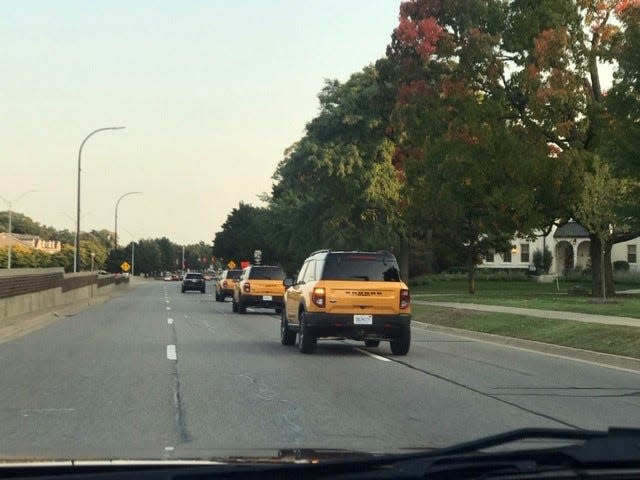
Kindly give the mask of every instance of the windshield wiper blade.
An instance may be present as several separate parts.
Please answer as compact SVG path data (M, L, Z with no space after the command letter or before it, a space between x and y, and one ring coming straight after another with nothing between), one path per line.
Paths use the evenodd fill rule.
M543 428L527 428L504 433L414 455L412 462L410 457L392 462L393 467L405 471L420 472L418 476L428 475L435 478L474 478L479 474L484 478L491 478L495 476L555 472L583 473L587 470L598 471L607 469L640 472L640 428L611 428L607 431L557 429ZM550 447L505 450L490 452L484 450L508 445L517 442L532 440L555 440L581 443ZM588 474L583 478L590 478Z

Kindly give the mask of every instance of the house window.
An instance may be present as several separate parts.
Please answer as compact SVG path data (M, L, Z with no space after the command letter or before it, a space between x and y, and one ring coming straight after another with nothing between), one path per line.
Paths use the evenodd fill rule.
M637 246L635 245L627 245L627 259L628 263L636 263L637 261Z
M520 244L521 249L521 253L520 257L521 257L520 261L524 263L529 263L530 261L529 244L527 243L524 243Z
M488 251L486 255L486 261L491 263L495 261L494 260L495 251L492 249Z
M511 250L508 250L502 253L502 257L504 262L508 263L512 262L512 255Z

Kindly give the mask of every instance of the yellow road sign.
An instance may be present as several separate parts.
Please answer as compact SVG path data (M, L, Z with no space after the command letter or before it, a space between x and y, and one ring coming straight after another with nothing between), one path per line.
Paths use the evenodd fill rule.
M236 267L236 263L232 260L230 260L227 265L229 268L230 269L235 269Z
M124 262L120 265L122 270L126 272L128 272L129 271L131 267L129 263L126 261L122 261Z

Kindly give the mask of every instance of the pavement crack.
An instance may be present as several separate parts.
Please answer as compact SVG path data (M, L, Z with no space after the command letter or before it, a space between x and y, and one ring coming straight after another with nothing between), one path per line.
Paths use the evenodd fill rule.
M179 357L174 361L170 362L170 371L173 381L173 397L174 419L175 426L177 437L177 443L180 444L191 442L191 435L189 434L183 402L181 396L181 389L179 363ZM173 344L177 346L177 334L175 324L171 324L172 333L171 334Z
M558 418L539 412L502 398L498 395L485 392L476 388L443 376L415 366L395 358L389 358L394 362L407 367L413 370L472 392L499 402L536 416L552 421L571 428L581 430L582 428L576 425L564 421Z

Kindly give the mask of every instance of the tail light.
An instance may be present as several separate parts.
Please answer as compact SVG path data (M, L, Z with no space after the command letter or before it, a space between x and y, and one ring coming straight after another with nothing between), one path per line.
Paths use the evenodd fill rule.
M222 284L223 288L227 288L227 284L228 285L226 280L224 280Z
M250 283L249 282L245 282L243 286L243 290L245 293L249 293L251 291L250 287Z
M410 293L408 289L402 289L400 292L400 309L406 309L409 307L410 303Z
M326 304L326 295L325 288L320 287L316 287L313 291L311 301L312 299L313 304L317 306L317 307L324 308Z

